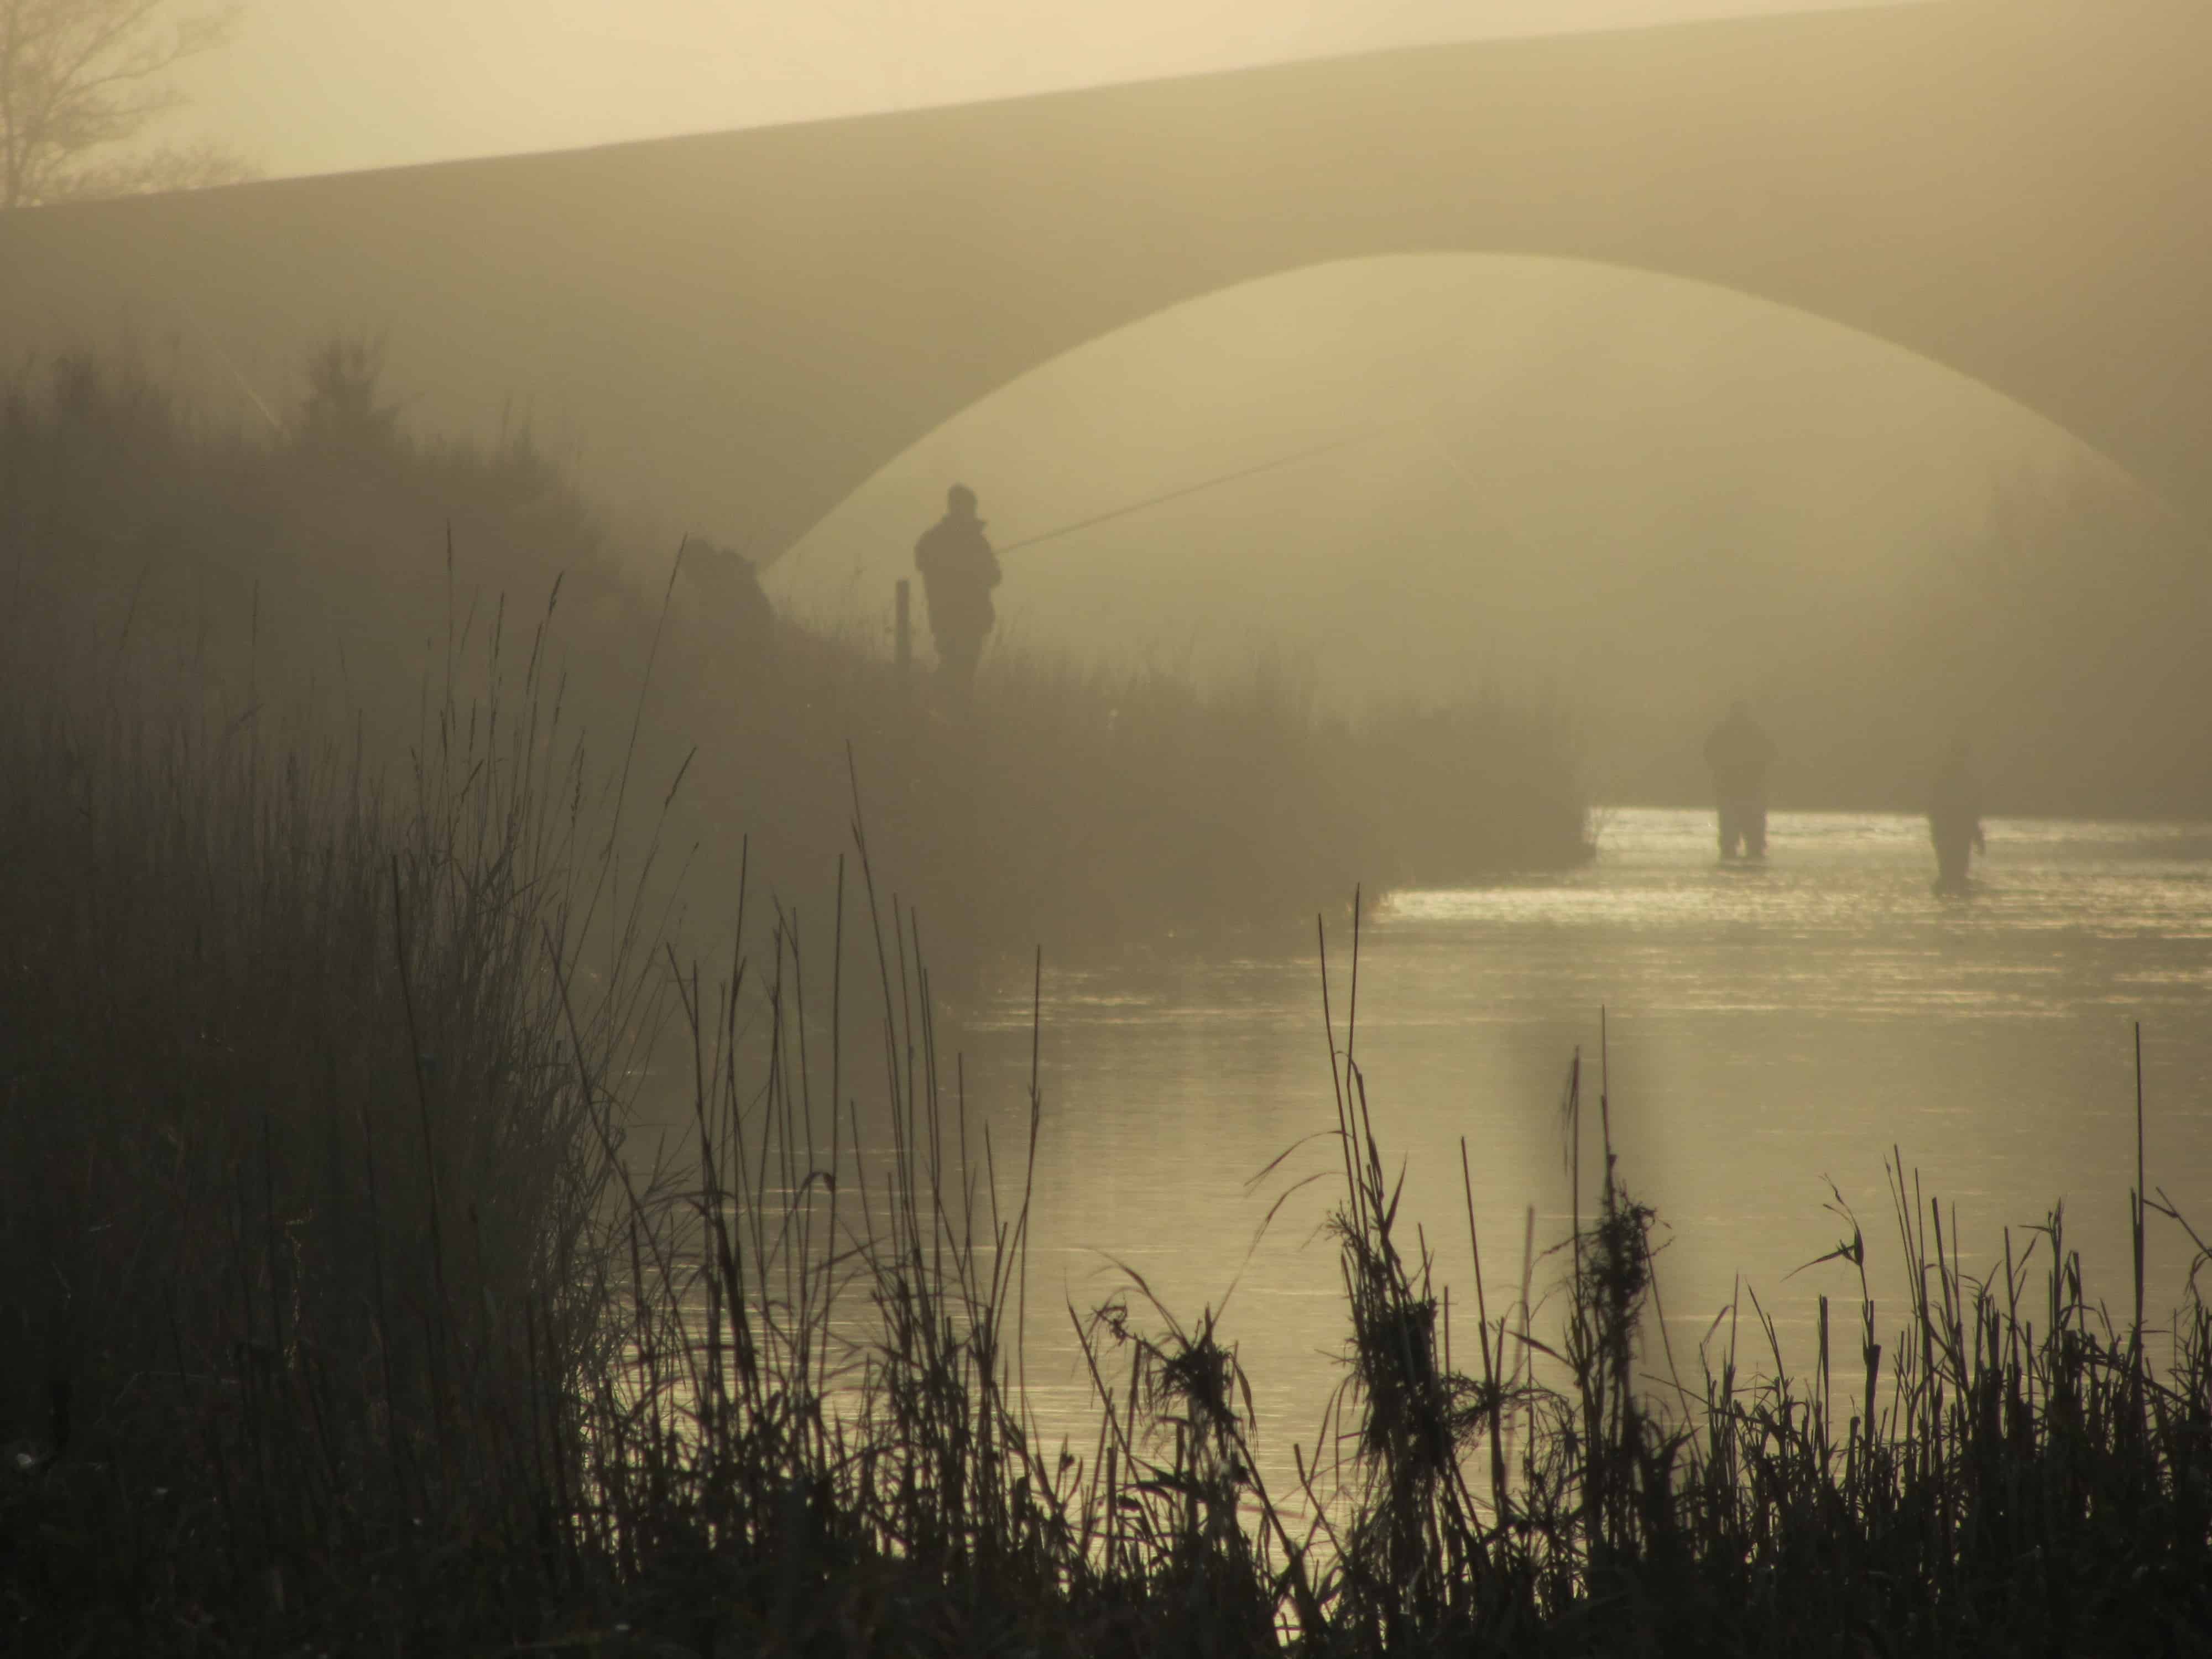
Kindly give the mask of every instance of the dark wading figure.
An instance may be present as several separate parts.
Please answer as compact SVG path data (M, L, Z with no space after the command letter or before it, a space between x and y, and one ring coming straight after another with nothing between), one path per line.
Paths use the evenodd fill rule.
M1712 776L1717 808L1720 854L1723 860L1764 858L1767 846L1765 773L1776 757L1775 745L1750 716L1747 704L1740 701L1733 704L1726 719L1711 732L1704 749Z
M1965 890L1972 853L1985 849L1979 786L1970 767L1968 746L1961 741L1954 743L1947 751L1932 790L1928 816L1938 866L1938 889L1951 891Z
M964 485L956 484L949 489L946 515L921 536L915 549L915 565L922 576L929 622L938 655L939 680L951 697L963 701L969 694L984 644L996 618L990 592L1002 580L999 562L984 533L984 522L976 515L976 495Z

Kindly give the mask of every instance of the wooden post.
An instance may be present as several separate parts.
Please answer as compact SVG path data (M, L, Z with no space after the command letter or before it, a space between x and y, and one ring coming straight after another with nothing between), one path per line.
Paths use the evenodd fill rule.
M910 581L902 578L896 586L895 659L899 678L902 683L910 678L912 662L912 641L910 612Z

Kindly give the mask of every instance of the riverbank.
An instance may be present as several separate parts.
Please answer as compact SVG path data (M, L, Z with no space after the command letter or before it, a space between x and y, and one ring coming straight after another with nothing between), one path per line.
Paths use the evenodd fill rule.
M470 699L456 672L502 632L509 649L547 616L545 690L598 753L622 753L634 788L624 856L641 861L656 839L684 868L681 902L715 934L733 911L741 874L793 891L830 883L858 800L876 828L884 884L932 917L940 972L1042 945L1057 960L1132 943L1206 938L1337 904L1353 884L1467 879L1506 869L1565 867L1589 853L1574 727L1563 706L1503 693L1443 707L1404 706L1353 718L1324 709L1297 666L1262 656L1243 678L1207 687L1154 665L1092 665L997 645L970 701L944 697L923 667L902 675L887 632L772 618L737 555L701 541L647 552L595 510L519 421L482 446L411 433L369 344L335 342L310 363L297 402L258 433L215 427L133 368L66 358L19 374L0 411L0 545L10 550L19 665L29 684L89 681L95 707L116 684L146 705L187 702L224 720L252 708L362 745L368 770L403 775L423 740L426 696Z

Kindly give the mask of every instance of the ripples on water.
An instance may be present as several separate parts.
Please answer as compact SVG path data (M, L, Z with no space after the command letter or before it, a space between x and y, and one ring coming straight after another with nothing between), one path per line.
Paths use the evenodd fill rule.
M2124 1302L2134 1151L2133 1022L2142 1022L2151 1186L2212 1222L2207 1079L2212 1079L2212 827L1995 820L1970 894L1938 896L1923 821L1887 815L1777 814L1765 867L1719 866L1708 814L1627 810L1606 817L1595 863L1565 875L1392 896L1370 918L1362 944L1358 1044L1384 1152L1407 1161L1406 1213L1424 1222L1460 1322L1473 1302L1457 1152L1468 1139L1492 1298L1520 1279L1523 1213L1534 1206L1539 1250L1565 1235L1570 1204L1557 1103L1575 1048L1607 1071L1624 1175L1665 1224L1660 1282L1678 1358L1686 1358L1744 1284L1756 1289L1799 1364L1819 1292L1856 1304L1856 1277L1840 1263L1788 1275L1836 1244L1841 1223L1823 1210L1832 1178L1866 1226L1876 1298L1901 1312L1903 1288L1882 1161L1893 1147L1957 1213L1967 1271L1997 1260L2062 1197L2094 1289ZM1285 929L1279 955L1045 975L1042 1085L1046 1103L1030 1274L1030 1382L1045 1419L1085 1422L1062 1298L1084 1310L1113 1288L1123 1262L1188 1314L1231 1297L1225 1327L1252 1375L1272 1464L1312 1431L1339 1371L1344 1321L1334 1248L1316 1232L1334 1193L1325 1181L1295 1194L1255 1249L1254 1230L1293 1180L1331 1167L1329 1144L1307 1146L1255 1188L1246 1182L1301 1137L1334 1123L1310 922ZM1030 1013L1026 986L961 1028L971 1105L1006 1146L1024 1122ZM2179 1293L2189 1260L2178 1232L2152 1231L2152 1308ZM1342 1041L1349 940L1332 943L1333 997ZM1555 1258L1534 1264L1539 1293L1559 1279Z

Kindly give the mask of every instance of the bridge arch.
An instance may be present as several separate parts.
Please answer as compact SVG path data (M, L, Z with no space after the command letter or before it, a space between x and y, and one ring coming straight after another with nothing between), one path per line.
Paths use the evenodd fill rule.
M2081 461L2127 470L2087 440L1998 386L1877 333L1740 289L1626 264L1494 250L1425 249L1369 252L1269 271L1194 295L1074 344L993 386L890 457L824 517L824 526L894 473L905 475L909 511L925 508L942 480L993 465L984 450L1037 432L1039 381L1070 382L1048 400L1085 399L1051 443L1032 446L1018 467L1054 464L1085 492L1020 501L999 533L1019 541L1086 524L1091 515L1237 483L1249 473L1294 468L1421 423L1422 410L1466 406L1505 392L1542 401L1546 375L1586 376L1589 356L1638 349L1638 331L1683 331L1682 347L1709 353L1734 332L1756 333L1788 360L1772 371L1803 378L1841 371L1861 396L1882 378L1881 396L1905 402L1867 418L1919 420L1932 393L1936 428L1961 410L2007 424L2035 463ZM1140 434L1154 468L1133 483L1085 453L1091 422L1118 421ZM1203 428L1203 447L1182 451L1154 430L1175 403L1212 398L1209 419L1237 422ZM1670 400L1683 412L1741 389L1679 374L1664 385L1628 397ZM987 420L985 434L971 433L978 415L1010 402L1019 411ZM1291 287L1319 291L1284 307L1274 292ZM1444 380L1445 359L1473 375L1475 384ZM1180 374L1176 358L1185 351L1205 367ZM1741 381L1748 365L1740 356L1723 368ZM1265 322L1243 314L1262 295ZM1341 408L1347 397L1364 397L1366 410ZM1410 303L1420 310L1410 321L1395 314ZM1395 396L1396 414L1373 414Z
M1650 640L1620 633L1631 588L1673 613L1701 591L1714 617L1740 602L1742 628L1765 628L1781 615L1914 592L1982 535L1997 484L2067 475L2094 455L2048 420L1974 380L1863 332L1706 284L1591 264L1427 255L1330 263L1219 290L1076 348L974 404L882 468L805 538L771 580L781 601L847 621L886 614L894 580L912 575L908 550L953 477L980 488L994 540L1014 544L1001 609L1017 636L1129 660L1161 648L1176 660L1235 669L1255 635L1294 641L1317 661L1341 656L1346 641L1392 641L1389 664L1338 661L1329 677L1342 687L1449 689L1472 670L1522 682L1585 677L1561 645L1600 650L1603 679ZM1747 637L1707 664L1724 684L1766 655ZM1170 498L1032 550L1028 539L1161 496Z
M430 409L485 412L518 397L577 432L599 482L774 554L917 437L1036 363L1189 297L1280 270L1388 251L1517 251L1670 273L1777 301L1902 344L2048 415L2193 512L2212 513L2212 13L2188 0L1948 0L1547 40L1446 46L807 125L15 214L0 222L0 332L11 347L129 324L144 336L204 341L250 378L336 328L386 332L394 380L428 389Z

